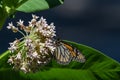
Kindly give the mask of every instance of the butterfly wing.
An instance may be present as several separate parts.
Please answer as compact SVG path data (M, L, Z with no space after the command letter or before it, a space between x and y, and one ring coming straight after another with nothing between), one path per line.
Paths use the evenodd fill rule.
M77 61L83 63L86 61L85 58L85 57L77 48L73 47L70 45L66 43L64 43L65 46L68 50L69 48L70 55L71 53L72 59L73 61Z
M86 61L85 57L78 49L74 48L74 52L76 53L76 57L75 55L74 60L79 62L84 63Z
M72 60L75 61L83 63L85 62L85 58L83 54L76 48L69 44L63 41L57 41L56 44L56 48L54 53L53 53L55 58L59 64L63 64L64 65L69 64Z
M62 43L60 43L56 48L54 54L55 58L59 64L61 64L65 65L70 63L72 59L72 57L68 48Z

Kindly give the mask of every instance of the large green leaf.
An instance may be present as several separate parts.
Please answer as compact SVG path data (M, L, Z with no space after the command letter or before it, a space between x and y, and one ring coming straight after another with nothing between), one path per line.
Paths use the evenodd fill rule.
M1 55L0 60L0 75L2 78L0 79L7 80L5 79L13 80L17 79L18 80L24 79L25 80L120 80L120 63L105 55L99 51L87 46L81 44L73 43L75 42L65 41L67 42L73 46L77 48L84 54L86 58L86 62L84 63L72 62L68 65L60 65L56 63L57 62L53 60L52 62L44 67L43 70L40 71L36 73L33 73L25 74L21 72L16 72L10 69L7 68L9 67L4 65L7 65L7 57L9 54L9 52L5 52L5 53ZM9 74L9 73L11 73L10 77ZM2 60L2 64L1 62ZM3 68L2 66L3 64ZM7 76L9 77L6 77Z
M0 0L0 27L1 29L4 23L7 18L8 17L14 15L15 12L16 14L16 11L20 11L30 13L30 12L34 12L44 10L52 8L61 4L63 4L63 0Z
M27 1L22 5L16 9L16 10L24 12L28 12L26 13L30 12L33 12L43 10L48 9L61 4L63 3L63 0L29 0Z

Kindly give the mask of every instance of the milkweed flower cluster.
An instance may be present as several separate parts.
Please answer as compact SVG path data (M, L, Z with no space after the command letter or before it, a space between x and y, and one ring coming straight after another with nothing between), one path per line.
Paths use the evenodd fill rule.
M8 24L7 28L12 30L14 33L18 32L22 34L23 36L22 38L18 39L17 39L14 41L10 43L9 42L10 46L8 49L9 49L11 54L9 60L8 58L8 63L11 65L13 65L13 68L17 70L21 70L26 73L29 72L34 72L39 69L40 66L45 64L49 62L51 59L50 55L54 52L55 48L54 43L54 41L52 40L55 35L56 37L55 31L55 27L53 23L52 23L49 25L47 24L46 19L45 20L42 16L39 20L39 17L35 15L32 15L32 20L28 22L30 24L27 26L24 25L24 21L20 20L19 21L18 23L17 21L17 27L14 26L12 22Z

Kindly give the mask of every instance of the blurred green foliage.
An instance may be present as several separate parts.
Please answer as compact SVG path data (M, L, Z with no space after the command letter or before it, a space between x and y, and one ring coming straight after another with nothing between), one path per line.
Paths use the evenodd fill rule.
M52 8L61 4L63 4L63 1L65 0L0 0L0 28L2 28L7 18L11 16L15 15L16 12L19 11L28 13L33 12L44 10Z

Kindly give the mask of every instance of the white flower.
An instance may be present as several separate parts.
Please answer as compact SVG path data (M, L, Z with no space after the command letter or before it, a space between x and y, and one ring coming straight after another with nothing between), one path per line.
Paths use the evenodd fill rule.
M17 50L18 47L14 46L12 46L8 48L12 54L15 50Z
M54 23L51 23L50 26L52 30L56 30L55 29Z
M32 15L33 19L38 19L40 17L33 14Z
M35 51L34 53L33 51L32 57L37 58L38 57L38 53Z
M53 23L49 24L51 25L46 24L46 21L42 18L41 17L39 24L42 24L40 25L39 25L38 29L41 34L46 37L51 37L51 38L57 35L55 35L56 31L55 33L55 27ZM38 24L37 23L37 25L38 25Z
M20 52L17 54L15 59L20 60L21 58L21 53Z
M14 46L12 46L8 48L11 52L12 53L16 50L17 50L18 47L13 45Z
M24 21L21 20L21 18L17 24L20 25L16 28L12 23L11 21L7 27L7 28L12 30L14 32L18 32L22 34L23 36L22 38L18 39L11 43L10 42L10 47L8 48L12 54L11 55L9 59L8 60L9 64L13 64L13 68L18 70L22 70L24 73L37 71L41 66L45 64L50 60L51 60L51 55L55 49L53 38L55 35L55 27L53 23L52 22L49 26L47 23L46 18L45 20L42 16L37 22L37 20L39 17L35 15L32 15L33 19L29 22L28 21L29 25L28 26L24 26Z
M52 54L56 48L52 46L49 46L49 50L50 50Z
M47 26L46 18L45 20L42 16L40 19L40 24L46 24Z
M42 53L45 51L45 43L39 43L39 52Z
M33 19L29 22L29 26L35 26L38 18L40 17L32 14Z
M7 28L10 29L12 29L13 25L12 21L10 24L9 22Z
M38 64L42 64L44 62L38 61L37 62Z
M12 29L13 32L17 32L18 30L19 29L14 26L13 25L12 21L10 24L9 22L7 28L10 29Z
M9 43L10 45L10 47L8 48L11 52L12 53L16 50L18 49L17 45L19 42L19 40L15 40L14 42Z
M12 56L8 59L8 63L13 64L14 63L13 59L14 61L13 56Z
M39 52L41 53L45 52L45 48L42 46L40 46L40 48Z
M25 44L23 45L30 47L32 47L33 46L32 41L32 39L28 38L26 39L25 40Z
M20 19L19 22L16 23L20 26L21 26L25 25L23 23L25 22Z
M27 68L27 64L26 63L22 63L22 67L20 69L25 73L29 72L28 71Z

